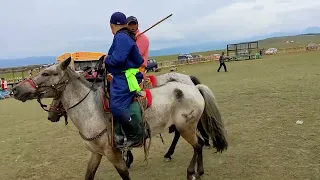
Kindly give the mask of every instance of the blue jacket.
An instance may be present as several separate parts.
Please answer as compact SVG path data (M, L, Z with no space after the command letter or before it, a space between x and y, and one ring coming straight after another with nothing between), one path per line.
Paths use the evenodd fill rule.
M131 32L125 28L120 30L116 33L114 37L113 42L109 50L106 62L107 71L114 75L115 74L122 73L126 70L130 68L139 68L142 64L144 61L142 57L136 44L134 34L131 34Z
M108 72L113 75L113 79L110 86L110 109L116 119L120 121L128 121L130 118L128 110L134 96L136 92L130 92L127 81L124 71L130 68L138 68L142 65L144 61L140 53L135 41L135 36L128 29L124 28L117 32L114 37L113 42L109 50L108 55L105 62ZM142 73L139 72L136 76L139 84L142 81L143 77Z

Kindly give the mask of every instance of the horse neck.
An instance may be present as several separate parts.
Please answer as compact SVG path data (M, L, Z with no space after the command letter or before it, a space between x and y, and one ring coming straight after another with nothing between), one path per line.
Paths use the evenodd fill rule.
M67 113L71 120L80 132L82 134L87 137L93 136L100 132L106 127L107 123L105 119L105 113L103 109L102 102L101 92L100 88L90 91L91 85L86 82L82 82L82 79L78 78L71 81L67 84L63 92L61 97L61 101L63 105L67 112ZM89 94L85 99L85 97L89 92ZM77 105L75 107L71 106ZM67 108L73 107L70 109ZM75 104L79 103L78 105Z

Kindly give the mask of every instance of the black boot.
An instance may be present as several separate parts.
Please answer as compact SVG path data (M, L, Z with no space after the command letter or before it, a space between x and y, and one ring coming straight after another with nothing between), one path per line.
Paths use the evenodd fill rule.
M127 138L127 146L130 147L137 147L142 145L143 135L141 132L143 132L142 129L142 127L140 125L132 123L131 118L130 121L128 121L122 124L122 127L125 134Z

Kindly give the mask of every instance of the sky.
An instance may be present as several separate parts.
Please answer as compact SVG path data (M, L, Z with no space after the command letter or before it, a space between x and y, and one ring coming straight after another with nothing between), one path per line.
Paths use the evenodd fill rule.
M141 30L145 29L172 13L172 17L146 33L149 38L151 50L189 45L195 43L242 39L275 32L301 31L309 26L320 26L320 0L314 0L199 0L135 0L119 0L115 1L95 0L0 0L0 58L10 58L34 56L44 56L59 55L65 52L86 51L107 52L113 39L109 24L110 17L113 12L120 11L128 16L133 15L138 18Z

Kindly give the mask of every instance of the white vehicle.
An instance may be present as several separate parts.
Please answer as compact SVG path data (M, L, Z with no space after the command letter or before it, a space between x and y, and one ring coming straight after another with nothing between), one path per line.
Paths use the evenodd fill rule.
M266 50L265 53L267 55L277 54L277 49L275 48L270 48Z
M178 60L183 60L181 61L186 60L192 60L193 58L194 57L190 54L181 54L178 56Z

